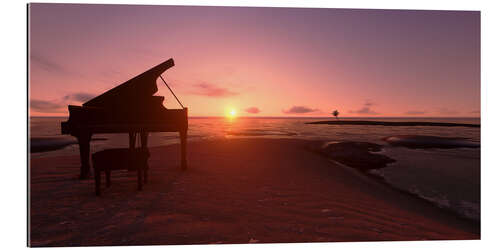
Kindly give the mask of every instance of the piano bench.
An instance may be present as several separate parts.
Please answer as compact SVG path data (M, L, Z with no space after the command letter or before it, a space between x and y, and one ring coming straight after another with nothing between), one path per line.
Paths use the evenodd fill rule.
M144 175L144 183L147 183L148 160L150 155L148 150L140 148L135 149L125 148L116 148L114 149L109 149L97 152L92 155L92 161L94 170L95 182L95 192L98 197L100 193L101 171L106 173L106 186L109 187L111 183L110 176L112 170L137 170L137 176L138 190L142 190L143 177Z

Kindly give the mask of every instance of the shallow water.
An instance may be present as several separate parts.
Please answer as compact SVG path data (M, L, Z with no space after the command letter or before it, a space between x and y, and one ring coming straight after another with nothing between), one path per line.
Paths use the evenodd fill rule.
M304 124L308 122L325 120L325 118L237 118L233 119L221 118L189 118L188 141L219 139L246 138L291 138L311 140L334 141L363 141L386 145L381 153L397 160L386 168L370 171L371 174L383 177L387 183L398 189L410 192L439 206L457 212L462 216L476 220L480 219L480 148L424 149L412 149L392 146L385 142L383 138L400 135L415 135L449 137L463 137L463 145L474 144L480 144L480 128L452 127L429 127L425 126L403 127L344 125ZM67 142L75 139L66 135L60 135L60 123L68 118L50 118L32 117L30 121L30 138L37 138L37 143L66 143L62 145L49 145L53 148L60 148L50 151L31 153L31 157L45 157L63 155L78 155L78 145ZM103 149L128 146L128 136L124 134L100 134L93 137L107 140L96 140L91 143L91 151L95 152ZM412 121L445 122L479 124L481 120L473 118L377 118L371 120L384 121ZM149 146L158 146L180 143L177 133L152 133L149 138ZM364 118L361 120L369 120L372 118Z

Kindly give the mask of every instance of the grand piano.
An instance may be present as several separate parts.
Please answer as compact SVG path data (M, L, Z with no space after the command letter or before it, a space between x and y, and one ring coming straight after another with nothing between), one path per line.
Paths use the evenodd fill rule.
M87 179L90 175L90 169L89 158L91 138L93 134L106 133L126 133L129 137L129 147L134 148L136 144L136 137L140 136L141 147L147 148L148 136L150 132L179 132L181 145L181 168L186 170L186 144L188 124L187 117L188 109L182 105L173 92L172 93L182 108L178 109L166 109L163 105L164 96L152 96L158 89L155 81L159 78L167 85L168 89L172 91L161 75L165 71L174 66L174 59L170 59L86 102L81 106L68 105L69 117L68 121L61 123L61 134L69 134L76 137L79 145L81 166L80 173L80 179Z

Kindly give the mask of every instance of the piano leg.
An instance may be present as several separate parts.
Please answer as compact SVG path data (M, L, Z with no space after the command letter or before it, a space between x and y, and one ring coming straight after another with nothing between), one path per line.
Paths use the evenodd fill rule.
M142 132L140 133L141 145L142 149L147 149L148 139L148 132ZM148 179L148 172L149 166L148 168L148 163L146 160L146 164L143 169L144 174L143 177L144 183L147 183Z
M182 130L180 131L181 149L181 166L182 170L188 169L187 168L186 152L187 136L187 130Z
M90 177L90 165L89 161L90 155L90 144L91 136L93 136L89 133L83 133L76 137L79 145L81 166L80 179L86 179Z
M144 148L142 149L147 148L148 140L148 134L149 136L148 132L141 132L140 135L141 143L141 147Z
M136 138L136 133L129 133L129 147L130 149L134 149L135 148Z

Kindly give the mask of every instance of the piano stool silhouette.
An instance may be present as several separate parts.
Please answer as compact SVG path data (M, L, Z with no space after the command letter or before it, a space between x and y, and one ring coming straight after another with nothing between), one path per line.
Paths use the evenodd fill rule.
M68 105L69 120L61 123L61 134L69 134L76 137L79 145L81 166L80 171L80 179L87 179L90 175L90 164L89 159L91 138L93 134L104 133L124 133L129 135L130 149L135 148L135 139L138 134L141 139L141 148L147 148L148 136L150 132L179 132L181 148L181 168L185 170L187 166L186 155L186 150L188 123L187 115L188 109L183 106L161 75L165 71L174 66L173 58L162 63L86 102L81 106ZM156 83L158 77L164 82L182 108L183 109L168 109L163 106L164 97L152 95L158 91Z
M142 183L147 183L148 173L148 160L150 155L148 150L144 148L131 149L129 148L116 148L114 149L109 149L97 152L92 155L92 162L94 170L95 184L95 192L97 196L100 196L101 173L104 172L106 177L106 187L110 187L111 183L111 171L116 170L122 170L137 171L137 189L142 191Z

